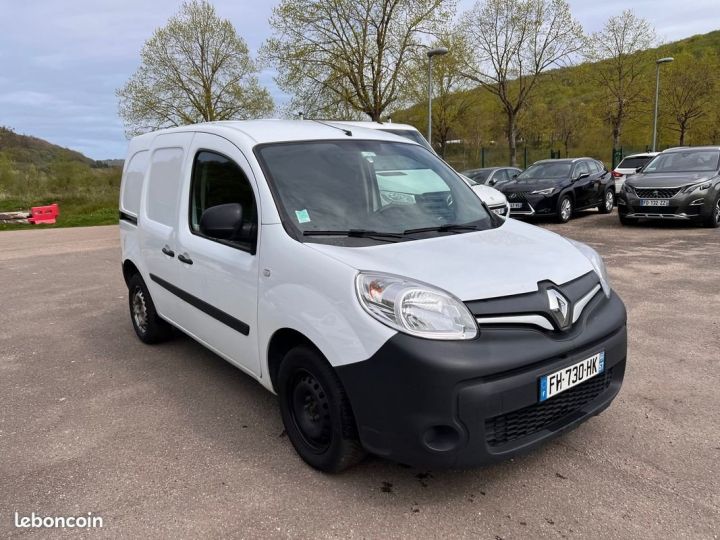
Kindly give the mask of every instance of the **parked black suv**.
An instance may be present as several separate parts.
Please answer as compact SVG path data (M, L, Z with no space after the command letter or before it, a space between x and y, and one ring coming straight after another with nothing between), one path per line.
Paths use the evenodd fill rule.
M555 215L560 223L568 222L575 211L596 206L601 213L611 213L615 203L614 185L611 175L600 161L588 158L539 160L514 179L496 187L507 196L512 216Z
M665 150L642 168L639 173L628 177L618 197L618 209L620 222L625 225L636 223L640 218L681 220L697 222L712 228L720 226L720 147L683 147Z

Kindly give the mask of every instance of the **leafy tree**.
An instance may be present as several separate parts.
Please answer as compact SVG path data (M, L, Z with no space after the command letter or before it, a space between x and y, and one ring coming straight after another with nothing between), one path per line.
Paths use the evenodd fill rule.
M455 0L283 0L273 11L270 21L275 33L263 46L262 57L278 70L277 83L282 90L293 95L290 107L311 116L349 117L362 113L377 121L402 98L408 78L409 59L421 54L423 36L433 31L453 13Z
M128 134L132 135L160 128L207 121L251 118L270 114L273 110L273 102L267 90L259 85L256 75L258 69L249 54L247 44L236 32L230 21L219 17L210 3L204 0L192 0L183 4L178 14L174 16L146 42L141 53L142 64L126 85L117 91L120 103L120 115L124 120Z
M594 81L605 90L605 100L604 113L606 121L611 127L614 148L620 148L623 128L626 121L638 112L638 107L646 98L646 86L641 82L648 66L653 64L643 51L651 47L655 40L655 30L648 21L639 17L631 10L626 10L621 14L610 18L601 31L592 34L587 41L587 58L593 62L598 62L592 72Z
M434 57L432 65L433 117L433 144L439 147L440 155L444 156L448 140L457 134L458 123L468 112L474 100L472 95L468 92L468 80L459 73L468 53L467 47L460 34L445 29L429 47L444 47L450 50L448 54ZM408 97L414 102L427 104L428 60L426 55L413 57L408 80ZM427 106L419 108L423 112L415 124L427 126Z
M691 55L685 55L675 58L675 62L671 66L662 86L663 107L671 119L668 128L678 133L680 146L685 145L687 132L694 121L707 114L709 105L714 96L713 91L716 83L717 57L714 64L708 56L695 58Z
M506 117L506 132L508 143L510 165L517 165L517 149L518 117L536 87L541 73L567 60L582 48L582 27L572 16L569 6L565 0L480 0L463 18L462 25L468 44L476 53L462 73L468 78L478 83L500 101Z

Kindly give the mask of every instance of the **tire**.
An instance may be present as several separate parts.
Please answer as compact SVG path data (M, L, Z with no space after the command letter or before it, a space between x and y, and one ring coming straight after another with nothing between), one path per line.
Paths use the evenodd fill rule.
M560 198L558 202L557 209L556 218L559 223L567 223L571 219L573 212L573 203L571 198L569 195L565 195Z
M621 225L628 226L636 225L638 222L637 218L629 218L622 215L618 214Z
M603 214L607 214L611 213L615 205L615 194L614 189L611 188L606 190L602 201L598 205L598 209L599 213Z
M710 215L705 218L703 225L708 228L716 228L720 227L720 197L716 198L713 210Z
M282 360L278 373L278 395L281 414L287 435L300 457L310 466L323 472L337 473L361 461L367 455L359 441L356 425L349 400L336 373L323 356L313 348L303 345L291 349Z
M146 285L140 274L135 274L130 279L128 283L130 317L136 334L141 341L147 344L155 344L165 341L171 337L172 333L172 329L171 325L159 317L157 313L151 297Z

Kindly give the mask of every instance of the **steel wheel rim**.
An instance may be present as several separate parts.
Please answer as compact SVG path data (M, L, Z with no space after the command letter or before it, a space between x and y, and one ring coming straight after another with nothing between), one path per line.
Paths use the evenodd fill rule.
M332 440L332 426L330 416L330 405L327 393L318 380L309 372L305 370L298 370L288 389L288 403L293 422L303 440L314 452L321 453L328 449Z
M137 287L133 294L132 303L132 314L136 327L144 334L147 330L148 319L147 314L147 307L143 291Z
M567 220L570 218L571 208L571 204L569 200L570 199L564 199L561 205L561 216L563 220Z
M611 211L614 205L614 195L609 190L606 195L605 203L606 207L606 210Z

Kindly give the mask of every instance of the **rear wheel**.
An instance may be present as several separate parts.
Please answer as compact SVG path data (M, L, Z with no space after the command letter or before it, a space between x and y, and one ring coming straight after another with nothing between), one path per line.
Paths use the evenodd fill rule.
M357 437L357 430L350 404L338 376L324 358L313 348L306 346L296 346L285 355L278 372L278 394L282 418L289 439L302 459L311 466L324 472L338 472L360 461L366 455Z
M603 200L599 203L598 207L598 211L603 214L607 214L611 213L615 205L615 195L614 190L611 188L605 191Z
M713 209L711 213L704 221L704 225L709 228L716 228L720 226L720 196L715 201Z
M147 344L152 344L159 343L168 339L172 333L172 329L170 325L158 316L153 302L145 283L140 274L135 274L130 279L128 283L129 295L129 305L132 324L135 331L139 339Z
M569 221L572 216L573 210L573 204L571 199L569 195L565 195L560 198L558 203L557 212L557 220L561 223L565 223Z

